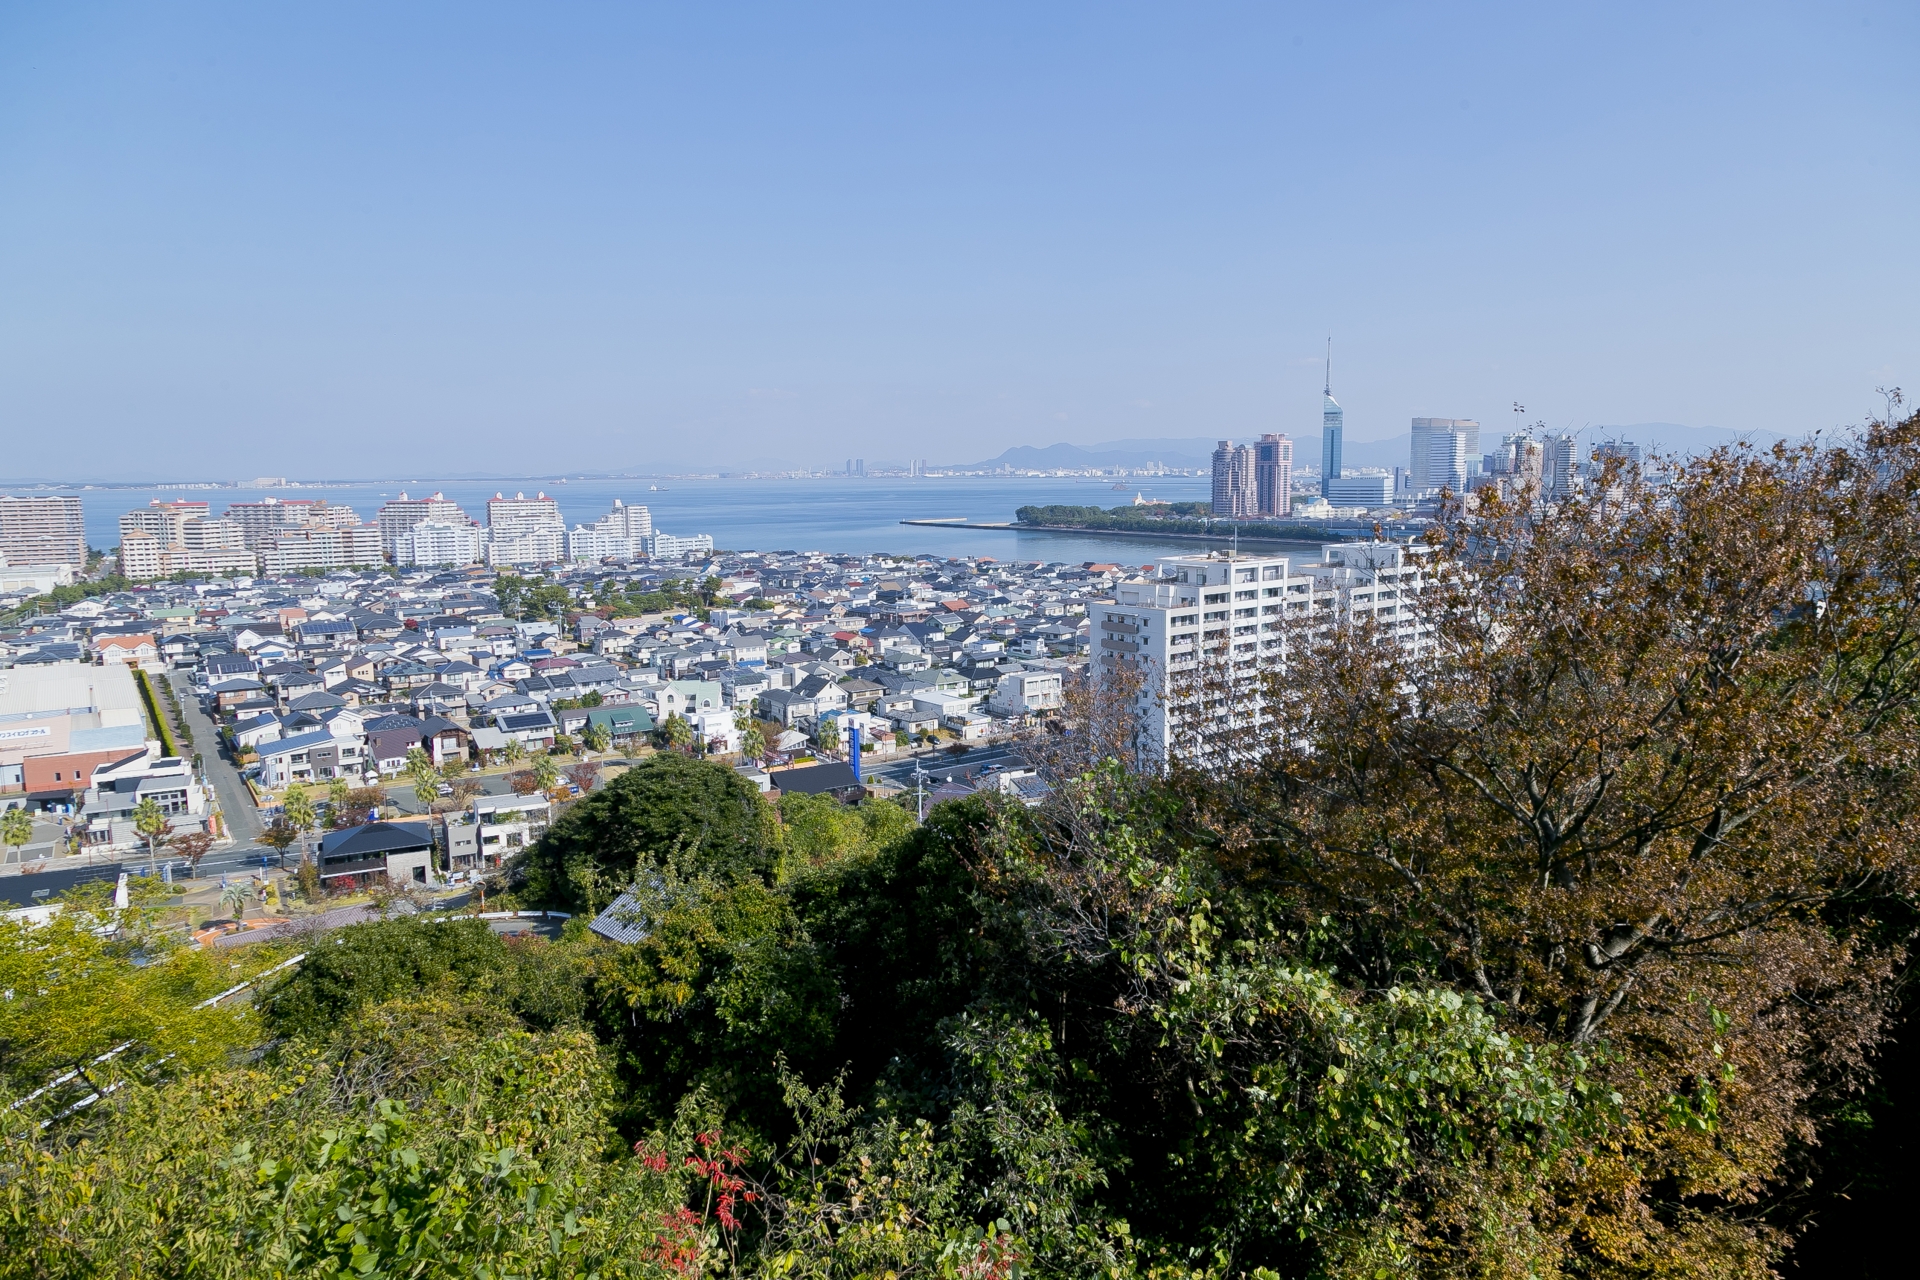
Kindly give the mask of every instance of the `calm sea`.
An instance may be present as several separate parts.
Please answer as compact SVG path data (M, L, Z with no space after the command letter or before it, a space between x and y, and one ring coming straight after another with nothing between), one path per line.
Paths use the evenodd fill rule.
M404 491L415 498L439 491L484 524L486 500L498 492L531 496L542 489L555 499L569 526L591 522L610 511L614 499L651 508L656 528L678 535L711 534L717 546L732 549L990 556L1035 561L1146 563L1154 556L1195 551L1201 542L901 525L901 519L962 517L978 522L1013 520L1017 507L1030 504L1120 505L1140 494L1170 501L1205 500L1211 491L1208 476L1141 479L1127 482L1088 478L877 478L604 480L370 482L337 486L264 489L88 488L75 490L83 500L89 544L100 549L118 545L118 517L157 498L206 501L216 516L230 503L268 497L314 499L350 506L369 521L384 501Z

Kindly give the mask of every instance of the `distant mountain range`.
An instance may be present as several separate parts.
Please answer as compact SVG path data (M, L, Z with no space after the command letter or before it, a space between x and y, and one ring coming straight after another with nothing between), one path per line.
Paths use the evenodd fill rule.
M1058 443L1044 447L1022 446L1010 448L994 459L959 466L966 468L1008 467L1040 470L1147 466L1155 463L1176 468L1209 469L1218 437L1127 439L1089 445ZM1585 442L1618 440L1635 442L1644 453L1655 451L1690 454L1743 440L1764 447L1781 438L1776 433L1655 422L1620 425L1589 425L1575 433ZM1385 439L1344 441L1344 468L1388 468L1410 464L1411 431ZM1320 439L1316 432L1311 438L1294 437L1296 467L1320 469ZM1488 452L1506 430L1505 424L1481 425L1481 453ZM1236 443L1251 443L1253 437L1235 438Z

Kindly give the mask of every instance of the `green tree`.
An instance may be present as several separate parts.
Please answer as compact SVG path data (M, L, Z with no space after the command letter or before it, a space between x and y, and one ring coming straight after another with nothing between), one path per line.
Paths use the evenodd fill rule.
M838 750L840 743L839 723L837 718L823 716L817 722L814 736L821 750L830 754Z
M558 783L560 776L559 769L551 754L542 754L534 758L531 768L536 785L541 792L548 792Z
M507 763L514 764L524 759L526 754L525 749L520 739L516 737L507 740L502 750L502 756Z
M525 857L522 868L529 900L564 905L584 901L584 876L593 871L610 884L624 886L677 845L693 851L702 865L711 865L724 875L772 875L779 841L776 816L755 787L726 766L665 752L644 759L571 806Z
M690 724L677 712L669 714L661 726L660 732L665 743L670 747L683 750L691 744L694 736Z
M587 751L595 753L602 753L608 750L611 744L611 736L607 727L602 724L590 722L582 731L581 740L583 748Z

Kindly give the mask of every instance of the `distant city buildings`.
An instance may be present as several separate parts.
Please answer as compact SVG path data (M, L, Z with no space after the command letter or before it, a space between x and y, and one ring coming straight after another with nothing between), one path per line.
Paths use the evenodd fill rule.
M28 496L0 495L0 564L13 567L65 565L83 569L88 559L81 500L73 496Z
M1457 432L1466 435L1465 452L1469 461L1480 458L1480 425L1477 420L1449 418L1415 417L1412 421L1409 465L1410 491L1417 495L1443 487L1428 476L1431 451L1430 436L1436 432Z
M1293 443L1287 435L1267 433L1254 446L1254 464L1257 513L1262 516L1288 517L1292 509Z
M1326 482L1324 495L1330 505L1334 507L1374 509L1390 505L1393 500L1394 476L1384 473L1361 473L1346 475Z
M1216 518L1248 518L1259 514L1255 450L1248 446L1237 446L1230 440L1221 440L1213 454L1211 511Z
M1430 430L1427 437L1428 451L1426 486L1427 491L1443 490L1457 495L1466 492L1468 474L1467 433L1459 430Z

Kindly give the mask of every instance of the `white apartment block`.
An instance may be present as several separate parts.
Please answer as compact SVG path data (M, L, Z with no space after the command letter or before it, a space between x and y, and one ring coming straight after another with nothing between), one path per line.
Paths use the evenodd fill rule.
M483 532L479 526L463 518L459 520L425 519L404 528L395 537L390 552L396 564L406 566L469 565L483 559Z
M339 528L360 526L360 520L352 508L332 505L323 500L284 500L270 497L254 502L233 503L228 506L223 518L240 526L245 546L250 550L261 551L272 545L282 530L305 528Z
M1163 763L1175 737L1202 730L1195 717L1204 714L1223 729L1239 730L1263 721L1266 714L1257 677L1285 662L1290 640L1365 619L1384 627L1404 644L1421 645L1428 638L1411 605L1430 577L1420 562L1430 553L1427 547L1388 542L1325 544L1319 562L1296 565L1290 557L1205 553L1161 558L1156 576L1116 584L1114 603L1092 605L1094 660L1102 674L1131 668L1140 685L1135 696L1142 758ZM1223 696L1226 704L1201 707L1184 687L1205 678L1208 700Z
M358 524L342 528L322 527L283 528L276 533L274 541L260 552L260 572L271 575L293 572L306 568L330 569L380 565L383 561L378 526Z
M529 500L523 492L508 500L499 492L488 502L487 563L491 565L528 565L558 562L567 558L567 528L554 500L541 492Z
M120 520L120 572L135 580L165 577L177 572L254 574L257 570L256 556L245 545L242 527L234 521L208 518L208 503L154 501L146 508L125 513Z
M654 559L671 559L711 553L715 547L711 535L676 536L662 532L653 534L644 540L645 554Z
M568 559L593 563L608 558L630 560L644 554L647 541L654 533L650 510L644 505L627 505L615 498L612 512L590 525L576 526L567 536Z
M423 521L467 527L474 524L461 507L438 491L425 498L413 499L403 490L396 499L387 502L377 511L375 522L380 531L383 551L400 564L439 564L449 562L442 560L413 560L400 558L400 539ZM477 554L468 560L454 560L453 563L471 563L479 558Z

